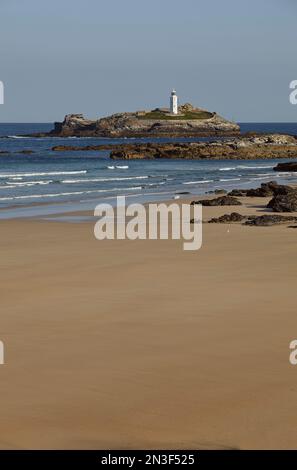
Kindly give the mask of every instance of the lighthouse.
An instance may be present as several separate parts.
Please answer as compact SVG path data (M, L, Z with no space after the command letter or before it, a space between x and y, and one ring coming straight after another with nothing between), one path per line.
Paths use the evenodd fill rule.
M171 93L170 100L170 112L173 114L178 114L178 98L176 94L176 91L173 89Z

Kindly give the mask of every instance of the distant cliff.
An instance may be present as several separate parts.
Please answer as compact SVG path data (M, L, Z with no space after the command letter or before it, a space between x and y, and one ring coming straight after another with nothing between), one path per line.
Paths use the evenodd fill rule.
M131 137L162 136L171 137L186 136L184 137L197 136L236 135L240 132L239 125L225 119L217 114L198 108L193 107L191 104L186 104L179 107L179 114L175 115L170 114L168 109L160 108L150 111L140 111L132 113L119 113L103 118L96 120L88 120L84 118L82 114L74 114L66 115L63 122L56 122L54 128L48 135L65 137L72 136L123 137Z

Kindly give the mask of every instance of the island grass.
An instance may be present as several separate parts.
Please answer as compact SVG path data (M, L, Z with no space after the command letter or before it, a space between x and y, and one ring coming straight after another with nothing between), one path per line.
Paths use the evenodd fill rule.
M198 120L209 119L213 117L213 113L205 111L189 111L184 113L180 115L170 115L166 113L159 111L152 111L142 115L138 116L138 119L145 120Z

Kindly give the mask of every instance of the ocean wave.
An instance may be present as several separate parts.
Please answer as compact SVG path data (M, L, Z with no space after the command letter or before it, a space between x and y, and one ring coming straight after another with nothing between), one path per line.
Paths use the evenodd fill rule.
M239 181L242 179L240 178L228 178L226 179L221 179L218 181L224 182Z
M133 180L142 179L146 179L150 177L148 176L138 176L132 177L125 177L105 178L99 178L79 179L70 179L62 180L61 183L67 184L71 184L89 182L101 182L120 181Z
M274 168L275 164L273 165L259 165L255 166L245 165L240 165L235 168L240 169L261 169Z
M0 178L7 178L26 177L43 176L47 176L66 175L83 174L87 174L87 170L80 170L76 171L63 171L47 172L27 173L22 173L4 174L0 174Z
M110 169L127 169L130 167L127 165L108 165L107 168Z
M198 181L194 181L184 182L182 184L186 185L197 184L201 184L210 183L214 181L215 180L202 180Z
M229 171L236 170L237 167L228 167L224 168L220 168L219 171Z
M275 173L273 172L269 172L271 173L252 173L248 176L265 176L274 177L275 175Z
M36 181L18 182L14 182L14 187L35 186L33 185L47 185L54 182L52 181L54 180L42 180L40 181ZM8 181L7 185L11 184ZM7 186L2 186L5 187L9 187Z
M7 138L14 139L30 139L30 137L26 136L10 135L8 135Z
M52 198L64 196L80 195L96 193L106 193L118 191L131 191L144 189L140 186L135 187L117 188L107 189L95 190L81 191L69 192L41 194L27 195L16 196L6 197L2 197L1 196L0 201L16 200L33 199L37 199Z
M267 176L262 176L250 178L249 179L253 181L256 180L266 179L271 178L271 175Z
M161 182L157 183L149 183L145 184L142 186L143 188L146 187L158 187L158 186L166 184L165 182Z

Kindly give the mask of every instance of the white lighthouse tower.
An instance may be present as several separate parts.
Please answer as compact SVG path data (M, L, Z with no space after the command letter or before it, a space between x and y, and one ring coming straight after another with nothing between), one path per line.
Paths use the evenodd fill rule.
M170 112L175 115L178 114L178 98L176 94L176 91L173 89L171 93L170 100Z

